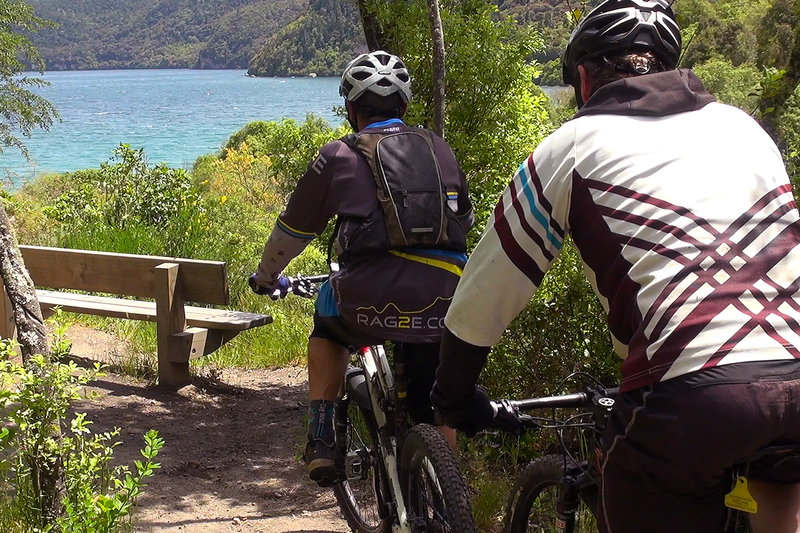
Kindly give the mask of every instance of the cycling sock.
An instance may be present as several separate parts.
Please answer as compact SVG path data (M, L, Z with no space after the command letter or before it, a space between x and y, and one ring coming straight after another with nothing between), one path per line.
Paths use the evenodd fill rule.
M333 402L322 400L312 400L309 405L309 417L308 434L309 440L319 440L331 446L334 440L333 417Z

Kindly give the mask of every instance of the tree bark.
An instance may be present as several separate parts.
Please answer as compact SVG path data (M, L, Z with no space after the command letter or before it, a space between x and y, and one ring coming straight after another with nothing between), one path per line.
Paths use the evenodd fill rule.
M444 127L446 115L445 70L445 48L443 30L438 0L428 0L428 10L433 46L433 125L433 130L444 138Z
M370 10L368 5L368 0L357 0L363 30L365 38L369 51L384 50L387 48L386 37L377 18Z
M26 269L5 209L0 204L0 274L7 294L10 301L24 365L35 354L47 354L46 333L41 311L33 283Z
M22 259L10 221L4 208L0 203L0 272L6 293L11 303L12 312L17 332L17 339L20 344L23 363L27 368L31 356L37 354L48 355L45 326L33 283ZM57 453L50 459L46 459L41 456L29 456L24 459L31 470L32 482L42 519L44 524L54 523L61 513L61 505L64 488L62 457ZM50 427L51 436L60 442L61 438L61 426L57 420Z

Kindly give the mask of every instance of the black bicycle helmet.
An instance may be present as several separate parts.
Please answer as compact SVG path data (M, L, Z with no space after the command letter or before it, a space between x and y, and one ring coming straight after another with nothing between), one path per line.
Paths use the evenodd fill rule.
M381 50L360 55L349 63L342 76L339 93L348 101L356 101L366 93L372 93L380 97L399 96L402 103L408 103L411 97L411 79L407 69L401 59L387 52Z
M575 86L578 81L577 66L584 56L597 57L611 52L629 50L650 50L663 62L665 68L673 70L677 65L681 49L681 35L670 3L665 0L605 0L581 20L571 35L562 59L562 76L565 84Z

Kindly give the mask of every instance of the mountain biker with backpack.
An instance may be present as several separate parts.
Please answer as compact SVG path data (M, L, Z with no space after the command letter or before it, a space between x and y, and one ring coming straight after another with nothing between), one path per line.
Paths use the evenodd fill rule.
M282 273L289 261L300 253L311 240L323 232L331 218L338 217L329 248L337 255L340 268L320 287L308 349L310 417L305 458L310 478L325 487L343 479L336 465L332 419L333 406L353 349L390 340L405 355L410 416L417 422L434 422L429 396L437 363L443 319L466 259L466 235L474 221L466 180L448 143L429 130L407 126L402 120L411 96L411 78L401 59L382 50L357 56L344 70L340 88L353 134L324 145L299 180L264 249L258 269L249 280L254 291L277 298L285 296L290 285ZM443 429L451 444L455 442L454 430Z
M622 359L620 395L611 414L605 438L599 523L604 533L721 532L726 512L723 503L730 466L766 445L800 443L800 219L783 161L773 141L750 116L738 109L716 102L691 71L677 68L682 42L672 7L662 0L605 0L575 27L563 56L563 79L574 88L579 109L576 116L543 141L521 166L502 195L480 241L471 254L447 314L432 401L446 423L471 434L492 424L494 414L484 391L475 385L491 348L517 314L526 306L569 234L581 256L587 276L606 312L615 349ZM756 464L749 473L750 491L760 510L751 518L754 532L800 532L800 464Z

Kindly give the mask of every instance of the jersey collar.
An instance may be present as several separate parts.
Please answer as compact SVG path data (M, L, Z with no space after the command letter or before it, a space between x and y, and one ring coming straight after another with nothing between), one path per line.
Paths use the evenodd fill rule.
M398 118L393 118L383 121L377 122L370 124L363 128L364 129L379 128L383 128L395 124L404 124L402 120Z

